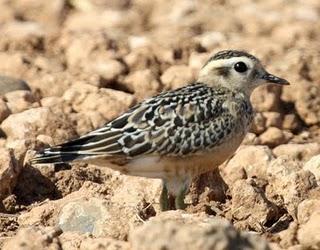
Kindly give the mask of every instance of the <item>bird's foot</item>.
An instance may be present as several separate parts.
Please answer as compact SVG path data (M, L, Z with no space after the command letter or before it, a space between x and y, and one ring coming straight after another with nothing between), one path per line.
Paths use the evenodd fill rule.
M164 185L163 184L162 191L160 197L160 207L161 211L166 211L170 209L169 207L170 203L169 205L168 192L167 187Z
M184 210L186 207L186 205L184 201L186 193L186 190L184 189L182 189L177 196L176 195L174 202L175 200L175 209L177 210L179 209Z

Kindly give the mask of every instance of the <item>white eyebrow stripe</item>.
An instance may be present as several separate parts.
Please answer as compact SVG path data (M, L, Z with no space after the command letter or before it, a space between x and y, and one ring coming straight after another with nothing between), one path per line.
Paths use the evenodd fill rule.
M251 67L252 69L254 64L253 59L243 56L239 57L235 57L227 59L221 59L209 61L201 70L199 74L199 75L203 74L205 75L209 74L212 69L222 67L231 67L236 63L240 61L244 62L250 70Z

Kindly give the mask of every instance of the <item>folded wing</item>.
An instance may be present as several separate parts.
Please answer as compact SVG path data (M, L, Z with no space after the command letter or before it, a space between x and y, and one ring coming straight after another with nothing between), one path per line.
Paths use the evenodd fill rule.
M225 90L214 90L202 84L195 84L173 91L164 93L147 100L134 107L122 115L107 124L101 128L91 132L79 138L60 145L45 149L36 155L32 162L36 164L49 163L58 163L69 162L77 160L88 160L99 157L109 158L118 157L131 158L148 154L157 154L164 155L181 156L194 153L205 148L209 148L215 146L225 137L229 135L235 123L234 117L223 106L223 101L226 94Z

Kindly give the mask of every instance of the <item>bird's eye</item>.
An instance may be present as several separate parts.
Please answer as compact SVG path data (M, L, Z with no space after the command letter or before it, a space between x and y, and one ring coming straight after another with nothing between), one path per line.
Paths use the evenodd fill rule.
M234 68L237 72L242 73L246 71L247 71L248 68L246 64L245 63L240 61L241 62L237 62L234 66Z

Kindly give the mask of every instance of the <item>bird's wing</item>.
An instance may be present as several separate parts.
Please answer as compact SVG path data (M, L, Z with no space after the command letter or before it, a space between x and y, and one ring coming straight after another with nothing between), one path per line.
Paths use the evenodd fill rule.
M230 105L226 105L226 100L232 99L232 94L229 90L222 88L213 89L201 84L196 84L184 88L177 93L171 92L164 94L159 102L156 106L158 107L153 113L152 125L146 136L154 152L161 155L182 156L196 153L203 150L209 149L219 144L229 136L237 124L237 117L230 110ZM236 110L241 107L235 107Z
M202 149L215 146L221 142L223 138L229 135L235 125L235 120L233 115L224 106L224 99L228 93L225 89L213 89L201 84L193 84L174 91L164 93L149 99L139 104L101 128L91 132L75 140L50 148L48 148L38 154L33 160L34 163L49 163L66 162L74 160L97 156L124 157L130 158L145 154L183 155L195 152Z

